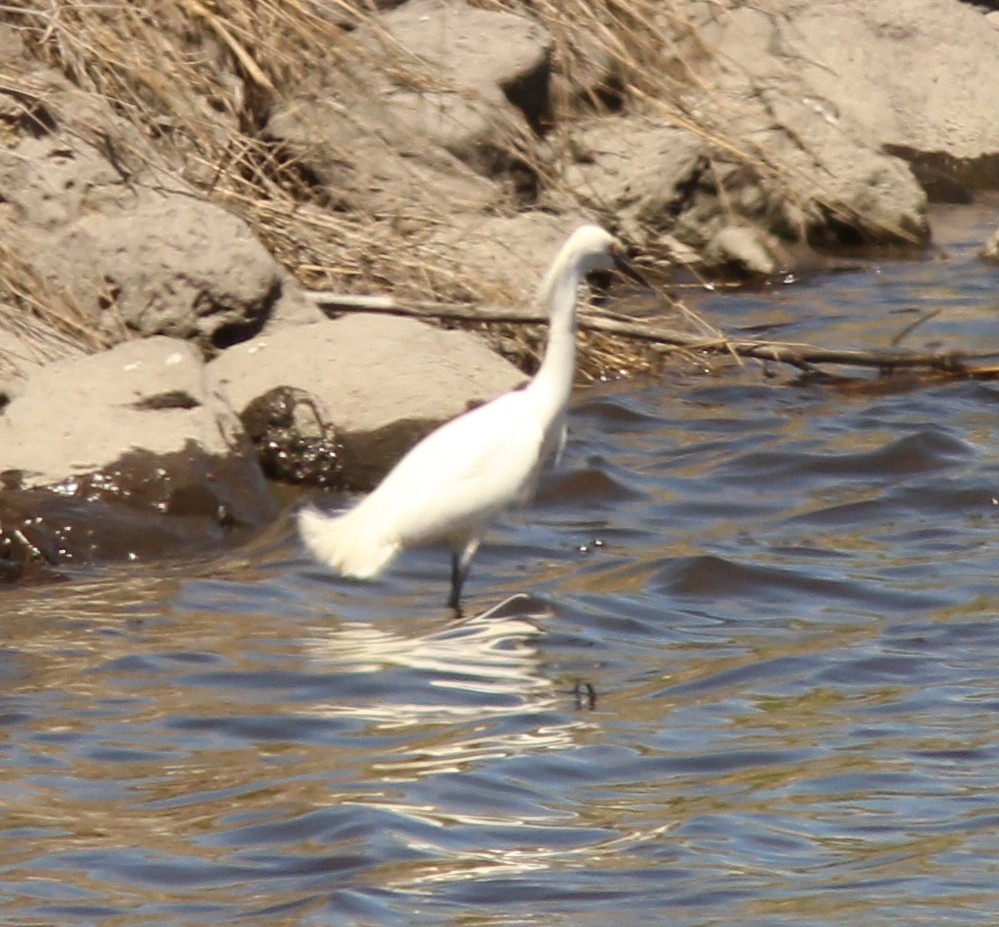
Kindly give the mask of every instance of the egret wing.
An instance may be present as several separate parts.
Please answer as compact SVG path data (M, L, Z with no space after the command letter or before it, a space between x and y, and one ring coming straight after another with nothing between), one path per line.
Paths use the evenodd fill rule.
M394 530L405 544L440 538L458 537L489 522L497 513L517 500L537 476L546 443L544 426L532 413L531 400L527 391L517 391L502 396L447 423L417 444L397 465L363 504Z

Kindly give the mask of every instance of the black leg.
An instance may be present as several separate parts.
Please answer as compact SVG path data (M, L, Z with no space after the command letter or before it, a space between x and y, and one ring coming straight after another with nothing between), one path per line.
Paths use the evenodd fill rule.
M474 538L467 542L462 551L452 550L451 590L448 602L449 607L459 610L460 595L472 561L480 543L478 538Z
M467 571L467 566L463 571L461 563L461 557L459 553L452 551L451 560L451 586L450 595L447 603L449 607L456 610L460 610L460 595L461 591Z

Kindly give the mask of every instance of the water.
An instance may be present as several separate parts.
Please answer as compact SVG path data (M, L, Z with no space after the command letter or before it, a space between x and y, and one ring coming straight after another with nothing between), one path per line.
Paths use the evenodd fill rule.
M2 590L0 910L4 924L531 925L993 925L999 915L999 444L999 384L957 383L891 391L793 385L752 364L705 376L682 364L656 381L610 385L579 394L566 456L532 509L506 518L477 557L469 582L466 618L446 613L447 559L439 550L410 553L376 585L340 582L304 559L285 520L245 550L213 561L97 570L66 584ZM921 262L869 264L766 292L706 298L698 307L724 328L769 327L778 337L829 344L883 344L928 309L945 310L911 334L909 344L999 345L999 271L972 259L994 213L967 208L939 218L949 255Z

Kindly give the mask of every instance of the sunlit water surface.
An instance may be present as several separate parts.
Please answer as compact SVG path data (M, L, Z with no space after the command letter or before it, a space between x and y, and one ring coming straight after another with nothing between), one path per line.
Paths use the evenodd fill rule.
M532 508L506 517L490 536L471 572L465 618L444 609L448 562L439 550L409 554L378 584L345 583L305 560L287 519L243 551L210 563L115 568L55 586L2 590L0 913L4 924L190 925L235 922L275 925L894 925L995 924L999 910L999 385L964 383L868 393L789 384L786 373L751 365L705 376L687 367L653 380L595 388L578 395L566 455ZM754 294L717 295L697 305L724 329L768 328L775 337L838 345L882 345L927 310L944 310L906 342L999 347L999 273L972 256L997 214L969 208L942 216L947 252L916 263L875 263ZM480 614L519 592L530 596Z

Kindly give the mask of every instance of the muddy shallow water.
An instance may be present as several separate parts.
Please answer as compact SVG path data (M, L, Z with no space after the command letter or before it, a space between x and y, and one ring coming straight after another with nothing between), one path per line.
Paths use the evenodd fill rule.
M249 547L214 561L94 570L57 586L0 589L1 916L5 924L424 924L923 925L995 923L999 900L999 384L958 383L911 390L845 394L822 386L795 387L750 365L705 377L687 368L650 381L596 387L577 396L566 455L532 508L503 519L473 564L464 619L446 612L447 557L437 550L409 554L378 584L343 583L305 559L286 519ZM906 342L999 347L999 271L972 258L997 213L967 208L937 216L945 252L923 262L879 262L760 293L710 297L698 306L723 328L768 327L776 337L829 344L882 344L928 309L944 309Z

